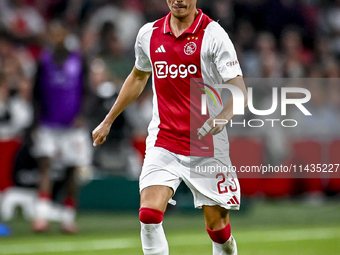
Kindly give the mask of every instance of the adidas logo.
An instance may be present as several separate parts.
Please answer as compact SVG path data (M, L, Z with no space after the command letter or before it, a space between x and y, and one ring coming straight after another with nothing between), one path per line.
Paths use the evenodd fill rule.
M233 196L227 203L228 204L235 204L233 205L237 204L240 204L237 198L235 197L237 196Z
M155 52L158 53L165 53L166 52L164 47L162 44L160 47L159 46Z

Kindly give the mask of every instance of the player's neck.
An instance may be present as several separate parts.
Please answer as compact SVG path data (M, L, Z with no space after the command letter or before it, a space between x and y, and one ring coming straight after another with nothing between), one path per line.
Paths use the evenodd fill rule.
M195 19L199 13L197 9L196 9L187 16L183 18L178 18L173 15L171 15L170 20L170 26L171 30L175 37L178 37L192 25Z

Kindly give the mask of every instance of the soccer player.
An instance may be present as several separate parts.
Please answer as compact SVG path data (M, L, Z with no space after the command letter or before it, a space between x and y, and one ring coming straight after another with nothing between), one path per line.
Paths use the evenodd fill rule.
M221 106L218 112L208 103L209 119L199 114L201 103L197 100L190 100L190 86L202 86L201 89L213 88L214 84L228 83L237 87L246 95L246 90L234 47L225 31L215 22L196 8L197 0L166 0L171 12L161 19L143 26L138 33L135 46L136 61L133 70L127 78L114 105L106 117L93 132L94 147L105 141L114 120L126 107L140 95L150 75L152 74L153 88L153 116L148 131L146 154L140 178L140 190L141 196L139 216L141 224L141 240L144 254L164 255L170 253L162 225L164 211L182 180L192 191L196 208L203 208L204 217L207 231L213 242L213 255L237 254L236 242L231 233L229 210L238 210L240 203L240 189L238 181L234 176L219 174L206 178L193 178L190 174L192 165L208 166L214 164L232 165L229 158L229 146L225 124L214 125L214 119L222 119L229 121L233 116L233 98L229 99L225 106ZM193 126L190 116L192 112L200 122L199 126ZM191 83L194 78L203 78L203 83ZM195 136L191 135L194 127Z
M33 231L42 232L49 230L49 224L48 220L50 215L51 201L51 186L50 174L52 159L57 160L65 166L67 178L65 182L65 191L66 195L63 211L61 215L61 230L67 233L76 233L78 228L75 222L75 200L77 191L76 172L78 167L85 166L91 163L91 141L86 129L84 117L88 102L87 98L89 98L86 87L86 70L84 61L78 52L68 50L65 45L65 41L69 33L66 25L58 21L51 22L50 33L50 38L52 41L52 50L46 49L43 51L36 76L36 83L34 89L34 97L37 128L35 131L35 138L33 151L34 155L38 160L38 165L41 173L39 185L39 196L36 207L36 217L32 223Z

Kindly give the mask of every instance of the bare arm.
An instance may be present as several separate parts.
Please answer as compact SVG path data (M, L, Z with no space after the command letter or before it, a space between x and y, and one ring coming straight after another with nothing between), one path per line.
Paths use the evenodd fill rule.
M233 97L231 97L228 101L223 109L219 115L214 118L210 118L205 122L210 125L211 129L208 133L212 134L213 135L220 133L230 120L236 116L236 115L233 114ZM245 99L244 106L245 107L247 107L247 91L242 77L240 76L235 77L237 78L232 79L227 82L228 84L233 85L239 88L243 93ZM221 119L226 120L226 124L216 124L214 128L213 120L215 119ZM205 136L199 133L198 132L199 139L201 139Z
M144 89L151 72L144 72L139 70L134 67L132 71L125 81L120 92L118 97L115 103L103 121L94 129L92 133L93 141L93 145L96 146L101 144L105 142L110 130L112 124L119 114L129 105L141 94Z

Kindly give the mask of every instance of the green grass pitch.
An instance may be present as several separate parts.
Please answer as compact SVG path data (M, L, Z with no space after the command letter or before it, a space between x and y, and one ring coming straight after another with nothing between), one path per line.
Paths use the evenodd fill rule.
M340 255L340 203L335 201L316 206L311 206L292 201L263 202L257 201L249 205L247 210L231 213L232 231L238 243L239 255L281 255L286 254L293 255ZM139 223L137 213L97 213L81 212L78 219L82 231L75 236L62 235L58 230L58 224L52 224L51 231L45 234L35 234L31 232L29 223L20 218L7 224L11 226L13 234L9 237L0 237L0 255L31 254L90 255L133 255L142 254L139 236ZM211 243L205 231L202 215L200 210L177 213L174 209L165 215L164 226L170 247L170 255L211 255Z

